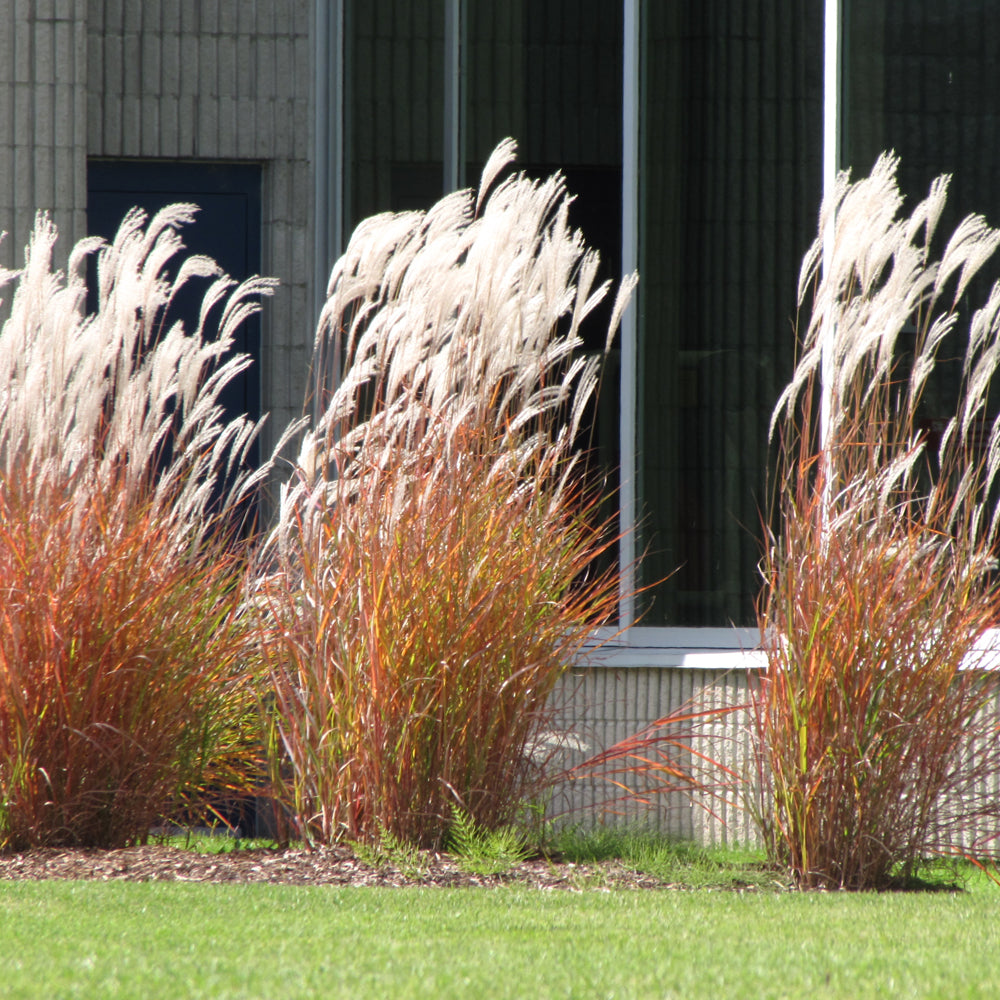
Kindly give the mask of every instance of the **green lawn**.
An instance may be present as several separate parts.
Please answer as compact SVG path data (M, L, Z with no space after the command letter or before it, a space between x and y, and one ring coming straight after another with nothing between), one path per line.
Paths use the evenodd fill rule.
M0 885L0 997L213 997L262 997L643 997L713 998L802 997L1000 997L1000 889L978 882L971 891L869 895L711 891L547 892L516 890L373 889L160 883L8 882Z

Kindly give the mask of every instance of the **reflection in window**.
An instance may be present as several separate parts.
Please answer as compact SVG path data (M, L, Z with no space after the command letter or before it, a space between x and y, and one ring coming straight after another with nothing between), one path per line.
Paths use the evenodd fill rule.
M441 196L443 187L444 71L443 67L444 27L444 0L368 0L346 4L347 112L345 126L345 176L347 236L362 219L382 211L428 207Z
M952 174L948 204L938 226L934 250L939 253L962 218L972 212L983 214L991 225L1000 226L1000 89L993 84L995 54L1000 43L1000 20L992 0L958 0L945 4L928 0L909 0L903 5L882 0L857 0L845 4L844 82L842 108L842 165L851 168L855 177L867 175L880 152L891 149L900 155L899 181L908 213L926 195L932 179L944 173ZM929 426L941 425L952 412L961 368L957 358L939 365L923 400L924 422ZM973 283L966 297L965 310L982 305L997 274L995 265ZM967 319L956 328L967 328Z
M588 244L598 249L603 263L597 280L618 279L621 271L622 39L622 5L601 0L518 0L499 4L491 0L469 0L464 6L466 13L465 145L466 181L475 184L484 161L500 139L509 135L518 141L518 168L540 178L561 170L573 199L569 223L582 231ZM592 472L603 480L610 495L617 491L618 453L618 349L610 358L591 423L592 439L581 443L593 449ZM614 295L580 327L588 350L602 350ZM604 515L611 517L617 509L612 499Z
M797 272L802 254L812 239L820 199L822 130L823 0L651 0L641 4L640 286L638 299L639 385L618 387L618 352L612 355L593 422L594 468L616 490L620 407L636 406L638 466L634 471L639 499L638 550L648 552L640 574L647 625L724 625L750 622L757 590L768 417L791 366ZM445 114L445 0L357 0L346 5L347 100L345 185L347 227L378 210L425 207L442 194L444 151L457 128L465 183L473 183L495 143L508 134L518 140L521 166L539 177L561 169L575 198L570 219L602 253L605 277L619 277L622 233L623 9L608 0L462 0L460 110L457 123ZM594 350L602 341L607 315L595 317L583 335Z
M719 0L711 3L648 3L644 7L640 191L639 450L640 548L648 550L641 577L646 586L674 574L647 592L646 625L722 626L751 623L759 584L760 512L765 505L766 431L771 409L789 373L794 343L792 327L799 262L814 233L821 191L823 0Z

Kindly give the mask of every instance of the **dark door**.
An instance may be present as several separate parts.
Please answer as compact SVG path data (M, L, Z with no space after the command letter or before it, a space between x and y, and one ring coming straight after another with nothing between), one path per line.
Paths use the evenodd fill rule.
M241 280L261 272L261 167L250 164L146 161L94 161L88 164L88 233L111 239L127 211L137 205L151 214L174 202L192 202L200 207L195 222L181 230L182 238L189 253L211 255L234 279ZM260 317L253 317L237 332L235 349L254 358L256 363L231 383L221 401L229 418L246 413L253 421L260 417ZM193 281L171 309L168 323L181 319L187 331L196 328L199 308L209 280ZM248 457L255 463L260 459L256 452ZM222 310L211 318L217 322Z

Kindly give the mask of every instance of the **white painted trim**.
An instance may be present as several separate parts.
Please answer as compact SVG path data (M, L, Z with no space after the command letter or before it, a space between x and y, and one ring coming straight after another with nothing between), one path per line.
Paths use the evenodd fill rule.
M683 628L679 627L669 628L635 627L630 632L630 644L637 646L664 646L685 648L743 650L756 648L760 642L760 634L758 627L749 627Z
M313 209L314 244L313 255L313 304L314 322L318 320L326 301L327 285L332 267L343 251L344 205L344 84L344 0L314 0L314 124ZM332 356L318 359L314 378L313 405L318 407L322 388L335 385L340 376L339 345L337 341Z
M825 0L824 47L824 109L823 132L823 196L832 191L840 164L840 149L841 41L842 7L841 0Z
M345 187L345 171L344 166L346 154L344 130L345 106L345 25L344 0L333 0L333 38L335 62L333 77L335 104L333 118L333 185L331 205L331 227L332 231L331 246L333 260L339 259L344 249L344 236L345 214L344 209Z
M620 456L619 523L619 621L622 628L631 628L636 617L637 503L637 311L637 291L621 319L620 412L619 443ZM638 270L639 246L639 193L640 13L639 0L623 0L622 161L622 265L624 275Z
M595 630L593 643L587 646L576 666L612 669L647 668L680 668L698 670L760 669L766 664L760 648L760 636L757 628L685 628L633 627L622 632L608 628Z
M449 193L460 188L462 184L461 158L463 145L461 132L462 118L461 112L462 76L462 44L463 20L462 0L445 0L444 49L444 84L443 185L444 193Z
M834 189L840 158L841 28L841 0L825 0L824 49L824 96L822 164L823 198L828 197ZM820 445L825 449L831 418L835 327L832 315L823 321L820 400ZM829 218L823 236L823 270L827 271L833 251L834 219Z
M755 627L656 627L634 626L628 630L609 627L598 628L594 632L594 641L603 645L618 647L714 649L721 650L739 650L755 648L759 643L759 630Z
M326 300L326 286L333 263L341 255L343 226L344 88L344 0L316 0L315 4L314 151L314 305L317 318Z
M574 666L578 668L599 669L680 669L696 671L715 670L762 670L766 665L766 656L761 650L697 650L669 647L602 647L585 649Z
M666 639L670 642L631 642L626 644L611 636L595 634L595 642L584 648L574 665L578 668L619 669L658 669L667 668L693 670L760 670L766 667L766 652L761 648L758 634L752 629L717 630L713 629L634 629L629 637L634 640L639 637L634 633L645 633L640 637L647 640ZM1000 670L1000 627L983 632L963 661L962 669ZM716 644L718 636L712 633L732 632L731 642L739 638L753 640L743 645L732 645L727 648Z

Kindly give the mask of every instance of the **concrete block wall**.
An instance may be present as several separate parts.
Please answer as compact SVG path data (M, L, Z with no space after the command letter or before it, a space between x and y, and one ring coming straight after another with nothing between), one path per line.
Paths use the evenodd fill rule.
M646 801L622 798L622 791L598 775L560 783L548 803L547 816L557 823L588 826L596 822L636 824L702 844L755 844L759 837L742 795L755 795L759 785L755 778L748 704L750 683L755 683L755 672L738 667L730 670L672 667L610 669L599 665L573 671L564 676L554 695L553 742L561 738L566 748L557 763L570 766L643 730L657 720L688 706L703 710L728 709L712 717L690 723L692 751L723 764L746 783L737 795L736 783L691 797L678 793L663 794L654 776L644 784L630 776L630 788L645 795ZM959 850L998 850L995 828L989 819L971 820L963 831L954 831L951 846ZM966 791L978 801L995 802L1000 796L1000 773L991 773ZM983 708L984 716L1000 728L1000 687L994 687L992 700ZM945 798L940 816L950 812L958 802ZM702 773L705 778L714 772L709 768ZM969 747L973 755L983 748Z
M311 246L311 64L309 0L88 0L88 154L93 157L249 161L263 164L263 271L282 282L264 314L261 367L263 409L272 413L263 444L267 452L277 432L301 411L313 331L308 251Z
M87 160L93 158L255 162L263 166L263 272L278 278L282 285L264 311L261 367L263 408L272 414L263 447L301 410L314 328L311 283L311 0L0 0L0 228L10 234L0 247L0 267L19 265L36 208L50 211L60 229L63 252L86 232Z
M683 726L696 735L691 744L695 752L717 760L741 775L749 772L750 740L746 713L738 709L747 703L747 676L744 670L691 669L680 667L623 668L589 666L565 674L553 696L554 733L570 735L558 764L570 767L644 730L656 721L689 706L710 709L734 709ZM710 844L753 842L756 836L751 818L739 803L733 786L691 796L677 792L664 793L662 784L653 773L645 783L630 775L628 787L645 795L646 801L626 797L606 776L595 773L558 784L548 804L547 815L559 824L630 823L649 827L681 839ZM684 767L692 763L689 757L678 757ZM703 778L717 773L703 768Z
M48 210L64 235L63 247L86 234L86 95L87 91L86 24L87 0L0 0L0 230L8 233L0 247L0 267L12 267L21 262L36 210Z

